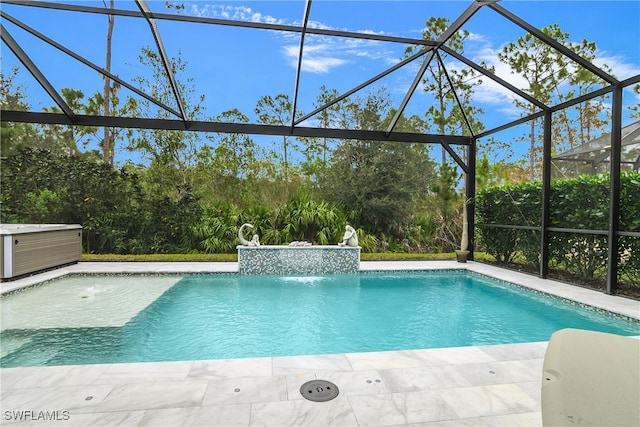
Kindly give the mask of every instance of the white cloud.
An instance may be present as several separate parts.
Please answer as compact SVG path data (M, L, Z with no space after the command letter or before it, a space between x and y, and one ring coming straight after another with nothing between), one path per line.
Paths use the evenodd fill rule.
M333 52L328 45L314 45L312 46L305 46L303 54L302 70L314 73L328 73L331 69L343 65L348 62L332 55ZM284 52L288 61L292 66L297 67L299 48L300 47L291 45L284 48Z
M503 47L494 48L490 43L485 41L472 55L472 59L478 63L482 61L495 68L495 74L519 89L524 90L528 88L529 84L523 76L517 73L513 73L509 66L498 59L498 54ZM640 74L640 67L636 64L627 63L623 57L604 51L597 51L596 59L592 62L598 67L604 69L608 66L616 77L621 80ZM488 92L481 88L478 94L483 102L494 103L503 102L505 96L511 99L518 96L514 94L509 90L487 78L483 78L483 87L487 82L487 88L492 90ZM566 83L561 86L561 89L568 90L570 86ZM575 68L575 64L571 61L569 66ZM483 40L480 36L475 40Z
M473 32L469 32L467 38L465 39L469 42L479 42L485 44L487 43L487 38L485 35L478 33Z
M352 63L360 58L375 61L381 61L385 64L392 65L398 62L397 53L385 48L384 44L379 42L366 40L310 35L305 40L302 67L303 71L315 73L328 73L333 69L348 63ZM297 66L299 47L299 35L288 38L293 44L285 45L283 51L287 60L292 67Z
M482 76L482 84L475 88L475 92L474 99L480 103L493 104L500 110L511 117L519 117L519 112L513 108L513 99L521 99L519 96L509 89L488 77ZM494 74L515 87L520 89L528 87L528 83L521 75L513 73L510 67L498 59L498 55L499 49L494 49L488 43L475 54L472 60L477 63L485 62L488 68L494 67Z
M640 67L636 64L632 64L625 62L624 58L606 51L598 51L596 59L594 61L595 65L601 68L606 65L612 69L614 75L619 79L623 80L630 77L640 74Z
M250 7L215 4L208 4L192 3L186 10L187 13L194 16L209 18L225 19L250 22L255 22L275 24L282 24L284 21L269 15L265 15L259 12L253 11Z
M351 61L355 58L365 58L375 61L382 61L389 66L398 62L397 53L385 47L384 43L371 40L311 35L307 35L305 42L302 67L303 71L315 73L326 73ZM270 15L265 15L249 7L217 4L206 4L196 3L189 6L187 13L194 16L276 24L301 26L301 21L288 22ZM282 51L289 64L293 67L297 67L300 33L296 32L273 32L276 36L290 44L283 47ZM346 29L332 27L322 22L310 20L307 24L309 28L344 30ZM360 32L368 34L383 34L383 32L368 30L360 30Z

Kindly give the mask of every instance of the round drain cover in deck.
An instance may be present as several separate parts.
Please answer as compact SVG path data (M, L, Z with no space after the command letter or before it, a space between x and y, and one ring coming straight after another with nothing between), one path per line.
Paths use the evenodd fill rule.
M321 380L312 380L302 385L300 389L302 396L309 400L317 402L325 402L334 399L339 394L339 390L337 386L329 381Z

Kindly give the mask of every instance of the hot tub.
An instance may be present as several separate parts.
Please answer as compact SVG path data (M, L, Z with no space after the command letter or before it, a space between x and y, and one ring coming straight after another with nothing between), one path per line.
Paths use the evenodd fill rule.
M0 224L0 235L1 239L0 250L0 278L3 280L66 264L77 262L81 259L82 247L82 227L77 224Z

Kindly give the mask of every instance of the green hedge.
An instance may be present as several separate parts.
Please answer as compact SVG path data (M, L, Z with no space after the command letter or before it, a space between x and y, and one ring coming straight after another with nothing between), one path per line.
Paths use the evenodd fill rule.
M481 248L503 262L522 260L526 263L538 267L540 263L540 232L533 230L484 227L480 224L495 224L539 227L541 220L541 182L534 181L512 185L488 188L478 192L476 199L476 221L479 225L477 239ZM609 199L610 185L608 174L552 181L550 196L550 227L592 230L607 230L609 221ZM604 272L607 262L607 236L576 233L552 232L550 236L550 263L585 278L593 278ZM621 176L620 230L640 233L640 172L623 172ZM640 282L640 238L624 236L620 238L620 250L618 257L620 273L631 280Z

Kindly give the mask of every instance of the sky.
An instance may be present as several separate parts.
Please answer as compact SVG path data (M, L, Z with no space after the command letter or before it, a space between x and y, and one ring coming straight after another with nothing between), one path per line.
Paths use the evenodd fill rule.
M287 94L293 100L300 34L240 28L157 21L162 41L169 56L180 56L187 64L182 78L191 78L198 95L204 95L205 116L212 118L235 107L255 122L255 103L263 95ZM584 39L595 42L598 46L596 65L610 67L617 78L624 79L640 74L640 1L542 1L504 0L498 4L539 29L555 23L576 43ZM307 34L299 86L298 109L306 113L313 110L321 85L344 93L402 60L407 45L403 44L318 36ZM311 4L309 27L419 38L428 18L432 16L454 20L470 5L470 1L339 1L314 0ZM105 62L105 40L107 25L105 16L3 4L2 10L100 66ZM524 34L523 30L484 6L461 28L469 32L464 54L468 59L493 65L498 76L520 88L526 88L525 82L497 59L497 53L506 45ZM25 32L3 18L2 23L56 88L71 87L81 89L87 97L101 90L102 82L99 74ZM300 26L302 21L305 1L184 1L185 9L180 13L197 16ZM132 84L137 76L150 76L137 59L142 47L155 47L148 24L143 19L116 17L114 30L112 72ZM470 99L474 105L485 110L481 118L488 130L516 119L520 113L513 107L512 94L486 78ZM377 82L374 88L382 86L390 93L395 108L399 105L411 84L421 63L417 60ZM33 112L55 104L24 69L17 80L25 87ZM407 106L406 113L422 115L433 101L419 86ZM2 71L6 73L20 62L2 42ZM176 13L166 9L163 1L148 1L151 10L160 13ZM640 100L628 89L623 96L625 105L637 104ZM496 135L508 141L524 129L520 127ZM134 1L116 1L116 8L138 10ZM102 7L102 0L72 3ZM445 58L447 65L458 69L462 65L451 58ZM632 122L625 114L623 125ZM128 154L119 152L120 161ZM365 97L367 88L357 94ZM304 124L314 126L313 118ZM121 97L129 92L124 88Z

